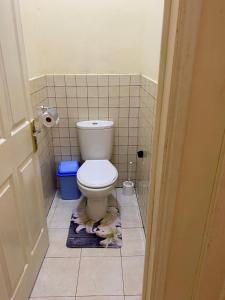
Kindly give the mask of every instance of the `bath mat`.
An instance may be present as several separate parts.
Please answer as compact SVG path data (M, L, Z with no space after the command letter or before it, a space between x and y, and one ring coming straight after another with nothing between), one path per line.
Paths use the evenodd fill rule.
M104 218L97 222L96 223L87 216L86 211L86 198L84 197L81 201L77 208L74 209L72 214L68 236L66 246L69 248L120 248L122 245L122 233L121 220L118 205L116 199L112 196L109 200L108 210Z

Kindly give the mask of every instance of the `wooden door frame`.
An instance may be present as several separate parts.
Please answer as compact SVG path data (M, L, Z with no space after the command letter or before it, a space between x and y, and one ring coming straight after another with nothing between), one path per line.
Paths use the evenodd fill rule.
M184 140L188 121L188 111L194 65L196 54L195 50L197 45L203 1L189 0L165 0L160 67L157 105L156 126L153 149L153 164L151 172L151 186L149 200L148 219L146 238L147 243L146 247L143 292L142 300L164 300L164 293L166 281L166 272L169 255L173 222L176 205L176 196L179 186L179 179L182 157Z

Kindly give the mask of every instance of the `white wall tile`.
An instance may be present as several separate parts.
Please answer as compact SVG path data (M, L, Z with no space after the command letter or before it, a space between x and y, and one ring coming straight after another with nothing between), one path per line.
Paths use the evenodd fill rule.
M129 116L129 108L127 107L120 107L119 112L119 117L122 118L120 117L124 117L128 118Z
M113 75L109 75L109 86L119 86L120 80L119 75L115 75L117 74Z
M67 98L67 104L68 108L71 107L77 107L77 98Z
M114 155L113 159L117 162L120 174L119 183L125 178L127 178L127 167L126 163L129 157L136 161L138 123L140 100L139 92L141 79L140 74L66 74L56 75L47 75L45 80L38 80L33 89L38 91L35 95L32 95L32 101L34 106L41 101L53 107L57 107L60 119L59 124L51 130L54 147L58 147L55 151L55 160L75 157L80 158L79 147L77 137L77 130L74 125L78 120L97 119L110 120L114 121L114 144L117 148L114 147ZM150 84L144 79L145 89L141 89L144 104L152 103L147 92ZM60 140L56 140L59 136L62 138L69 138L70 146L62 145L63 152L59 152ZM142 127L145 118L139 123ZM130 147L136 147L132 152ZM154 108L150 112L154 114ZM39 92L38 87L42 89Z
M108 97L109 95L108 87L99 87L98 90L98 96L101 97Z
M68 116L67 108L66 107L64 108L57 108L57 113L58 111L59 118L67 118Z
M88 87L88 97L98 97L98 88L95 86L92 86Z
M129 96L129 86L120 86L120 97L122 97Z
M138 108L133 108L131 107L129 111L129 116L132 117L138 118L139 110Z
M98 86L108 86L109 84L109 76L107 75L98 75L98 79L97 77L98 81Z
M119 97L109 97L109 107L119 107Z
M68 138L69 136L69 132L68 128L59 128L59 134L60 138L62 137L65 138L63 137Z
M107 97L103 97L105 98L99 98L99 107L109 107L109 102Z
M76 75L76 85L80 87L83 86L87 86L87 76L82 74L80 75Z
M109 89L109 97L118 97L119 95L119 86L110 86Z
M61 87L57 86L56 85L55 90L56 97L66 97L66 92L65 87L61 86L59 86Z
M77 97L87 97L88 95L87 87L83 86L80 87L79 85L77 88Z
M130 107L139 107L139 100L140 102L139 98L140 97L130 97Z
M65 75L65 85L68 86L76 86L76 79L75 75Z
M120 75L119 79L120 81L120 85L130 85L130 75Z
M54 79L53 75L46 75L46 78L47 86L54 86Z
M102 108L99 108L99 116L100 120L102 118L108 118L108 108L104 108L106 107Z
M138 127L138 118L129 118L129 127Z
M135 75L131 75L130 78L130 85L140 85L141 79L141 78L140 74L133 74Z
M86 107L87 108L88 107L88 103L87 98L77 98L77 106L80 107Z
M98 107L98 98L94 97L96 98L90 97L88 97L88 107L94 108L95 106L95 108Z
M54 75L54 84L56 87L60 87L65 86L65 76L63 75Z
M66 98L56 98L56 106L59 107L67 107L67 103Z
M122 107L129 107L130 106L130 102L129 97L120 97L119 102L119 106Z
M78 115L79 119L85 119L86 118L87 120L88 116L88 109L86 108L78 108Z
M68 117L64 118L60 118L58 125L55 126L58 126L60 128L64 128L64 127L68 128Z
M47 93L48 97L55 97L55 90L53 86L49 87L47 87Z
M70 87L66 87L66 96L69 97L76 97L76 87L74 86L68 86Z
M119 118L119 127L128 127L129 123L129 119L127 118Z
M95 74L87 74L87 85L90 86L94 87L98 86L98 81L97 77L99 77Z
M140 87L138 86L130 86L130 96L139 96L140 91Z
M68 109L68 118L78 118L78 108L74 107L72 107Z

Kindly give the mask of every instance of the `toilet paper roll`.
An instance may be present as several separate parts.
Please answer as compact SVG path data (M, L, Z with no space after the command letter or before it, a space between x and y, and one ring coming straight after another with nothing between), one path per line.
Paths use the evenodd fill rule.
M58 114L55 108L47 108L45 112L43 112L42 116L41 114L41 118L43 125L49 128L54 126L54 125L58 124L59 120Z

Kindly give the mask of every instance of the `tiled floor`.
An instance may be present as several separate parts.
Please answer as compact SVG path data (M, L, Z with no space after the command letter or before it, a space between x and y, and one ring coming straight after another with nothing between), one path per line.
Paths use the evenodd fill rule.
M71 213L74 206L78 205L78 201L63 201L56 195L48 217L48 222L50 245L32 293L30 300L135 300L141 300L142 280L144 261L144 256L145 238L138 206L136 196L123 196L122 189L116 189L115 192L120 205L123 231L123 247L119 249L70 249L65 246L70 222Z

